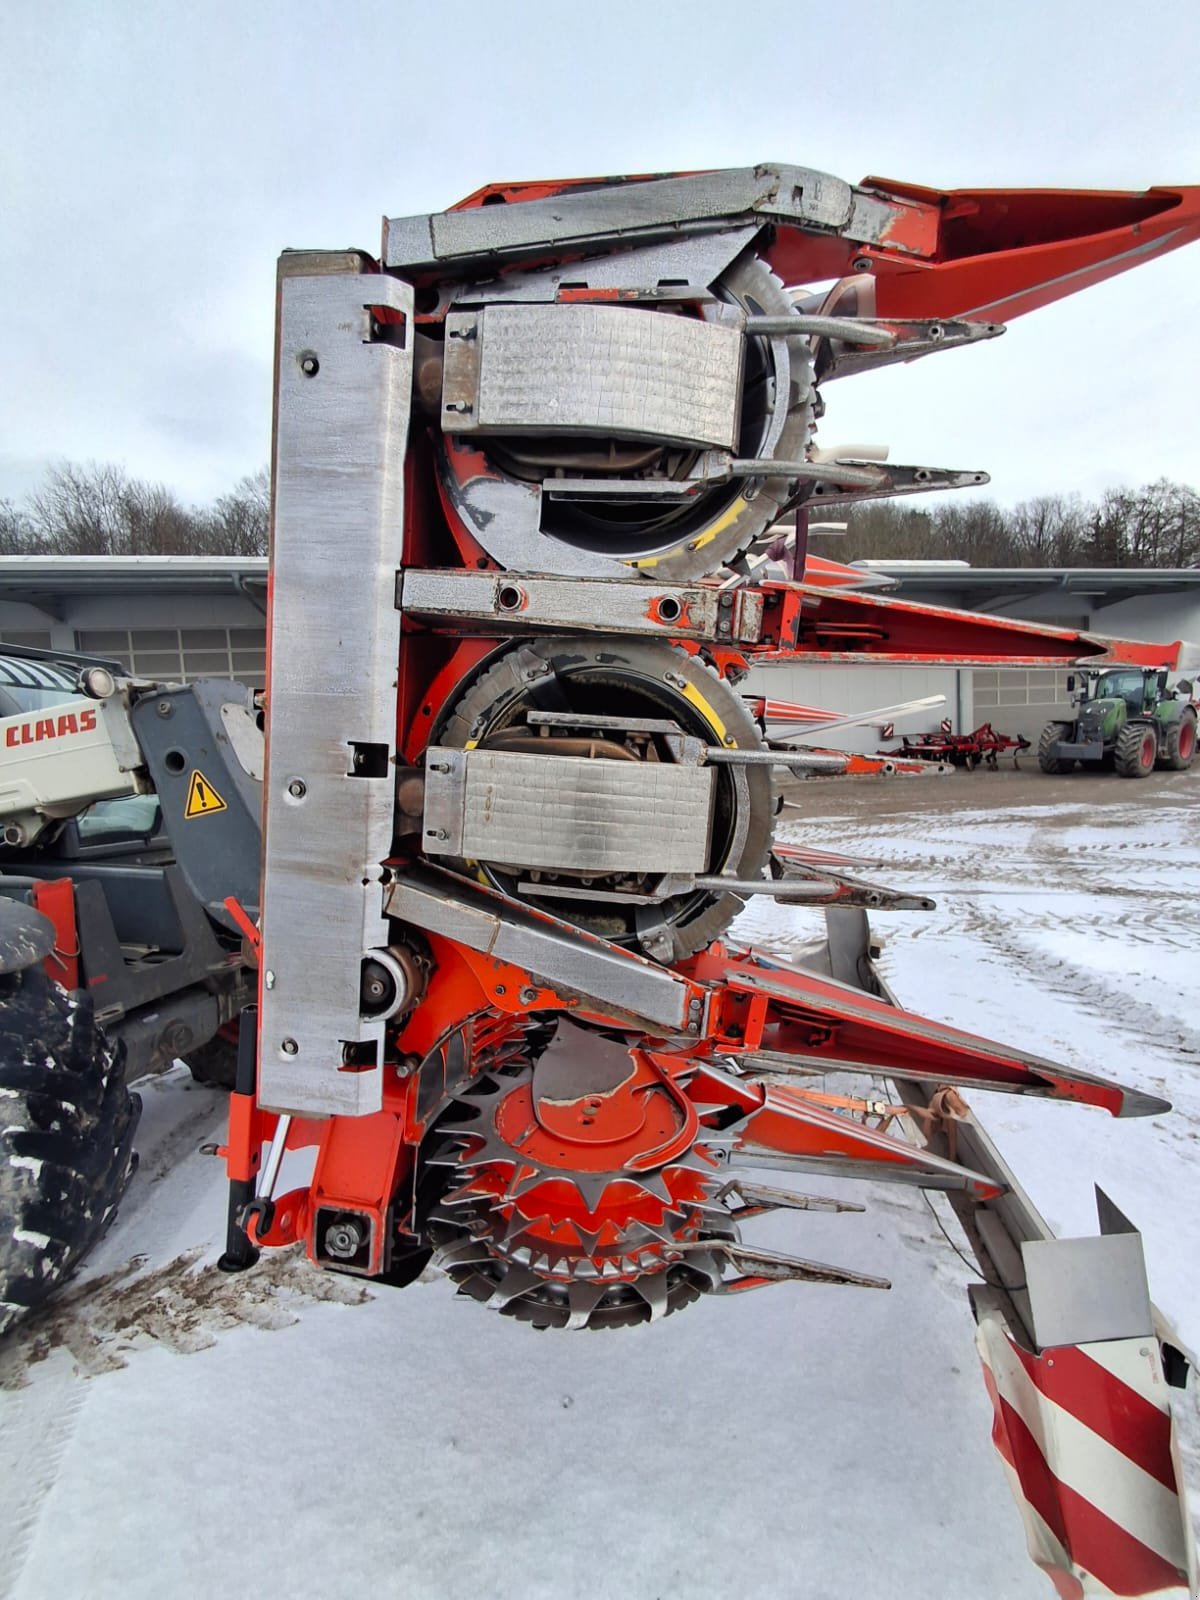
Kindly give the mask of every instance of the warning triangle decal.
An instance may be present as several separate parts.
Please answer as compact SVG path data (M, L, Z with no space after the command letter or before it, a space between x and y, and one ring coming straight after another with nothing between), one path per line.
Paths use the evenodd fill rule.
M188 792L184 815L187 820L227 810L227 804L207 778L197 769L192 772Z

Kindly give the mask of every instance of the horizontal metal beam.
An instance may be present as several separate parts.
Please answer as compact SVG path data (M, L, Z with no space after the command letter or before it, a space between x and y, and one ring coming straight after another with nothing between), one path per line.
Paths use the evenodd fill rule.
M547 577L526 573L490 573L433 569L410 569L397 575L397 604L406 614L458 625L470 623L473 631L509 636L515 631L568 631L629 633L670 638L721 639L754 644L761 638L763 605L761 593L719 591L712 587L651 584L633 579Z

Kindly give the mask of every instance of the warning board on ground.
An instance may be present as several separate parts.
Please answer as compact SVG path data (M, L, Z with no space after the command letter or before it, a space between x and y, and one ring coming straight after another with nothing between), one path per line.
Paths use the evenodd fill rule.
M197 769L192 772L185 809L185 819L191 819L227 810L227 804L207 778Z

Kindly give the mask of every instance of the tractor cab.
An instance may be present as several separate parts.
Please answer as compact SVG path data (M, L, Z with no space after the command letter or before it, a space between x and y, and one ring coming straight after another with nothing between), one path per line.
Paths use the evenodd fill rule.
M1119 668L1096 672L1084 672L1080 683L1079 706L1107 700L1119 700L1124 702L1129 716L1139 716L1157 702L1161 690L1165 690L1166 673L1134 668Z

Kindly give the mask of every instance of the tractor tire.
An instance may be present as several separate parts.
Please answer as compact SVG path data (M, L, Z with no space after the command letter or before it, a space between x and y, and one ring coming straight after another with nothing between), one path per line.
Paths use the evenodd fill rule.
M131 1147L141 1108L140 1099L126 1088L123 1044L112 1045L96 1025L91 997L73 997L53 983L39 964L0 979L0 1335L21 1316L43 1303L70 1275L110 1225L137 1161Z
M236 1042L228 1039L218 1033L204 1044L190 1051L181 1058L189 1070L194 1081L204 1086L232 1090L235 1084L238 1049Z
M1171 770L1179 771L1188 770L1195 760L1197 751L1197 714L1189 708L1185 708L1178 719L1167 728L1165 740L1165 758L1163 764Z
M1038 747L1038 761L1041 771L1049 775L1060 775L1070 772L1074 765L1074 761L1058 757L1053 752L1057 743L1068 738L1072 731L1071 724L1053 721L1045 726L1040 737Z
M1157 734L1153 725L1143 721L1125 723L1118 734L1114 750L1114 765L1118 774L1127 778L1144 778L1150 775L1155 765L1158 747Z

